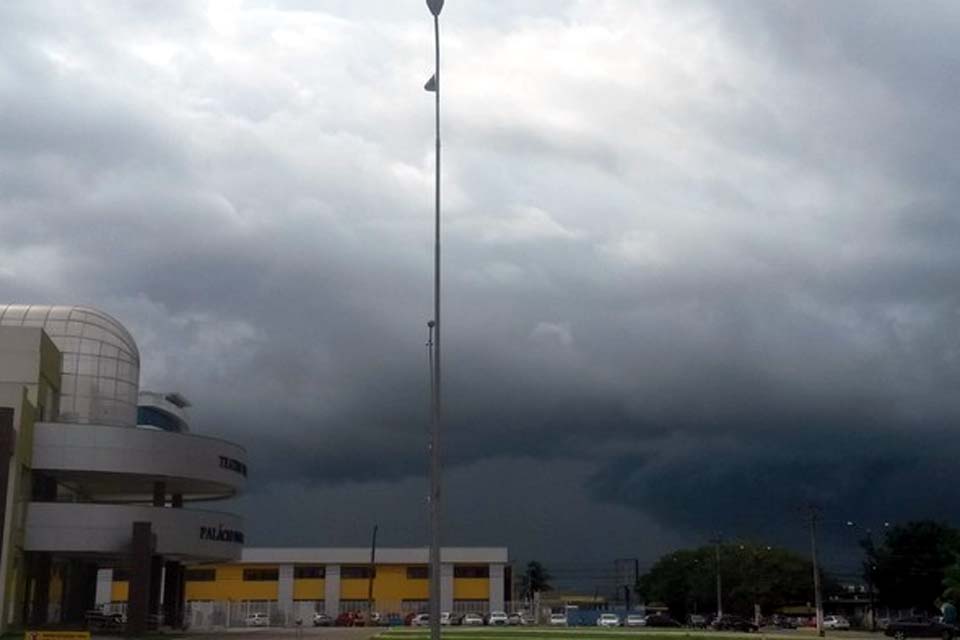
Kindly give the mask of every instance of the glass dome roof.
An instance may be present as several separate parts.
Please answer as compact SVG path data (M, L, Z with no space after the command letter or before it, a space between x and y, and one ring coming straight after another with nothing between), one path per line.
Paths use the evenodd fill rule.
M124 326L106 313L90 307L81 306L0 304L0 325L42 327L63 355L60 402L60 411L57 421L125 426L136 426L139 383L139 351L133 338Z

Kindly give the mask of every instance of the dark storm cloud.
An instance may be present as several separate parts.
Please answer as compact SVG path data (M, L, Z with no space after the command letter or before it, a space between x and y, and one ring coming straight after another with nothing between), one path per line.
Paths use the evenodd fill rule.
M452 541L510 544L522 554L559 556L595 535L594 520L624 525L597 553L650 555L723 528L774 537L794 529L794 505L814 498L842 517L894 519L942 512L950 503L945 473L960 444L950 431L960 414L960 303L954 102L960 63L951 42L960 30L954 5L849 4L608 2L453 3L445 12L445 273L446 441ZM429 96L420 90L430 65L429 26L422 3L276 2L192 4L135 5L11 3L0 9L0 256L0 293L14 301L82 302L102 307L130 326L143 352L143 387L183 390L193 401L196 430L242 441L250 450L252 492L239 504L265 522L298 521L284 533L252 529L256 544L357 544L361 517L373 507L406 544L418 543L427 422L426 321L430 312L432 137ZM312 501L350 503L342 519L317 523L297 506Z

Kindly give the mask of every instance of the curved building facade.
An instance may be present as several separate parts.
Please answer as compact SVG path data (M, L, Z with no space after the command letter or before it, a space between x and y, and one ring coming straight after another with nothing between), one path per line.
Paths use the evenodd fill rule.
M243 543L243 521L236 515L193 505L231 497L245 489L247 465L245 449L236 443L191 433L186 412L189 403L178 393L139 392L139 354L135 341L120 322L90 307L0 305L0 498L3 502L0 555L0 620L2 626L80 624L95 606L98 571L119 570L129 575L128 632L141 632L162 616L173 627L183 619L185 563L226 562L239 559Z

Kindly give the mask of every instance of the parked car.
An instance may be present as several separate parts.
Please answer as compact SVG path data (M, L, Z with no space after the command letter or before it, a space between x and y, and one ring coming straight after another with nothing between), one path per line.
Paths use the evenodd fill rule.
M333 622L333 618L327 614L322 612L316 612L313 616L313 626L317 627L322 626L332 626Z
M405 623L404 617L399 613L387 613L382 623L386 626L403 626Z
M757 632L759 629L757 625L750 621L738 616L730 615L724 615L714 621L711 626L717 630L721 630L747 632Z
M618 615L614 613L602 613L597 620L597 626L602 627L616 627L620 626L620 619Z
M524 623L523 622L521 615L515 612L508 614L508 625L513 626L518 626Z
M415 626L419 627L428 626L430 622L428 613L418 613L413 616L411 620L411 626Z
M796 629L797 625L794 620L786 616L776 614L770 618L769 625L779 629Z
M646 616L639 614L628 614L624 620L624 626L629 627L639 627L646 626Z
M92 630L113 630L122 628L126 621L125 616L119 613L106 613L98 609L86 611L85 616L87 627Z
M463 616L459 614L448 612L441 612L440 621L441 626L453 626L460 625L462 621Z
M842 616L834 615L825 616L823 620L823 628L833 630L850 630L850 624L848 620Z
M883 631L885 635L901 640L914 637L937 637L949 640L958 635L958 627L921 616L913 616L889 622Z
M491 626L505 626L509 624L509 619L506 613L501 611L495 611L490 613L487 617L486 623Z
M357 614L354 612L341 612L334 621L334 625L340 627L351 627L356 626Z
M245 617L245 625L249 627L269 626L269 617L264 613L251 613Z
M697 614L691 614L688 618L688 624L691 628L700 629L705 629L708 624L707 619L705 616Z
M566 613L551 613L549 620L549 625L554 626L568 626L568 621Z
M484 626L484 621L483 617L476 613L466 613L462 619L462 626Z
M670 628L679 628L683 625L668 615L659 613L657 614L652 614L646 617L645 622L645 626L649 627Z

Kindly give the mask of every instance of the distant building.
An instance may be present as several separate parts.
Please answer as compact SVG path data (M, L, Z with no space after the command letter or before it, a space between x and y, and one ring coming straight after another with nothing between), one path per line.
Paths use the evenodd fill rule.
M317 612L326 613L334 619L341 613L363 613L368 611L372 595L374 612L398 618L428 610L429 585L428 548L378 548L372 573L370 562L370 548L356 548L245 548L238 562L196 566L187 570L185 592L192 628L215 626L243 626L246 618L254 613L265 614L273 625L290 625L299 619L309 624ZM441 610L459 613L504 610L508 555L506 548L443 548L441 555ZM101 571L98 581L97 602L111 610L121 612L125 610L128 594L127 573L107 570Z

